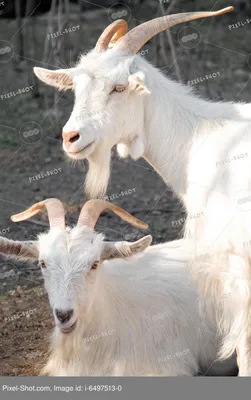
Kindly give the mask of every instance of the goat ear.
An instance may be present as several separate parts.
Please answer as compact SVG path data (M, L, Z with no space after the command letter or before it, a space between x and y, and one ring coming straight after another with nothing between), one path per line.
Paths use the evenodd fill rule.
M115 242L104 242L104 244L103 251L101 255L101 259L102 261L116 258L124 258L132 256L143 251L144 250L151 244L152 240L152 236L148 235L135 242L130 243L130 242L125 241Z
M37 260L39 256L38 242L36 241L17 241L11 240L1 237L0 238L0 253L3 253L5 256L21 260L25 260L29 259L33 260Z
M69 70L65 69L54 70L54 71L42 68L34 67L33 71L38 78L45 83L51 86L53 86L60 90L67 90L72 88L73 86L73 82Z
M144 82L145 80L145 74L142 72L138 72L129 76L128 80L129 84L129 90L136 92L140 94L144 94L146 93L150 94L150 92Z

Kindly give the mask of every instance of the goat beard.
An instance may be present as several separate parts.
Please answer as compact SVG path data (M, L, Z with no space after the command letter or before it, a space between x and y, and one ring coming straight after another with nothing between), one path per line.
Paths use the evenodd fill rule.
M110 167L111 153L111 149L104 151L104 148L100 152L94 153L89 157L88 156L89 168L85 182L85 190L87 198L91 199L92 198L104 198L106 193L109 181L110 175Z

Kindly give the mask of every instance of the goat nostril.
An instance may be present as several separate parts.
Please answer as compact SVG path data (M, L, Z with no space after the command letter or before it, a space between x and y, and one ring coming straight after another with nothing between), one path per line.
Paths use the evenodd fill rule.
M64 323L69 321L73 314L73 309L69 310L61 310L55 309L55 313L58 319L61 323Z
M77 134L76 135L69 139L70 143L72 143L76 141L81 137L79 136L81 135Z

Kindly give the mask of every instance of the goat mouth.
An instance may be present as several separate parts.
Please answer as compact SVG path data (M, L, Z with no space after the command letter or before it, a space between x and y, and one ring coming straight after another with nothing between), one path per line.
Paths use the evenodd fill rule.
M77 323L77 319L70 327L66 328L60 328L61 332L64 334L68 334L72 332L75 328Z
M90 149L94 144L95 140L94 140L87 145L81 149L77 151L73 152L68 152L70 151L66 152L71 156L74 156L84 152L85 151Z

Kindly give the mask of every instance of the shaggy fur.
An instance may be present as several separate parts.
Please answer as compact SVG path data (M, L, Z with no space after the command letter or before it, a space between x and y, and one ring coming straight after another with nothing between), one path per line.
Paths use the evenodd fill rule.
M91 52L83 57L75 68L68 70L50 71L39 68L34 71L45 82L58 87L57 74L64 73L71 77L76 99L72 114L63 131L79 131L80 138L72 144L68 155L75 159L88 158L90 166L85 187L91 197L103 196L107 186L110 174L110 149L117 144L121 156L131 156L136 159L141 156L146 159L181 198L189 215L185 228L185 237L196 239L198 247L203 254L198 257L196 249L191 267L194 279L198 282L203 295L208 296L223 293L226 288L233 294L228 300L223 315L219 313L219 321L223 330L229 333L223 356L229 355L238 346L240 355L240 375L251 375L251 357L246 356L251 352L250 345L251 341L250 246L245 245L251 238L251 208L245 200L250 194L250 178L251 157L247 152L251 144L250 134L251 124L251 104L243 104L206 101L195 95L190 88L171 80L138 55L130 56L119 51L115 47L103 53ZM202 218L191 218L196 213L204 213ZM122 85L124 90L116 93L116 85Z
M55 229L39 236L38 241L34 246L39 249L39 258L46 288L54 315L56 327L52 336L50 357L42 371L42 375L59 376L121 376L138 375L179 376L183 375L192 376L200 373L215 374L230 374L235 363L234 359L228 360L226 364L216 363L217 355L224 338L217 330L215 311L215 299L206 302L198 300L198 293L194 285L188 280L187 262L191 255L191 244L183 240L150 247L142 251L148 242L142 239L134 247L135 256L101 262L106 244L102 235L83 227L63 230ZM70 320L62 325L58 320L54 309L68 310L72 308L73 314ZM17 257L12 240L7 255ZM76 328L71 332L66 334L60 329L72 326L76 321ZM95 269L90 268L94 261L99 261L99 266ZM202 317L199 313L200 307L204 310ZM226 300L218 298L219 304ZM6 242L2 248L6 250Z

